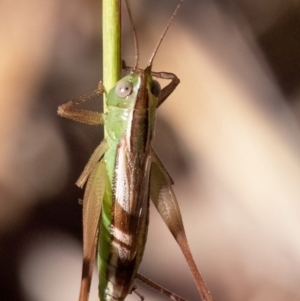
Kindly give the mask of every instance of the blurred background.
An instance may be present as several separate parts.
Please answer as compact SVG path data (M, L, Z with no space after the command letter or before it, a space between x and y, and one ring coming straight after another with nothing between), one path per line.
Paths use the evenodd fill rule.
M300 0L247 1L225 0L213 1L185 0L159 50L153 66L154 71L174 72L182 82L159 110L155 148L175 180L175 187L190 245L196 261L216 301L300 300L300 129ZM57 0L36 0L18 1L0 0L0 269L0 301L28 301L77 300L81 276L82 242L81 207L77 201L84 193L74 184L93 150L102 139L102 128L83 125L56 116L57 106L96 88L102 74L101 31L101 1ZM149 277L191 301L200 300L183 256L158 214L152 206L149 236L141 271ZM129 0L140 43L140 66L144 68L160 36L178 1ZM124 9L123 59L132 66L134 61L134 48L128 16ZM137 283L146 300L163 300L163 297ZM97 280L95 275L91 300L97 300ZM88 105L92 109L101 110L101 101L97 100ZM139 300L134 294L129 300Z

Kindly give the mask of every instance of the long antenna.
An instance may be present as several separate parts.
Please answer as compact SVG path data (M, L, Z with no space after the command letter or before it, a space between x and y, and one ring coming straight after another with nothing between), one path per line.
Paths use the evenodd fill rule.
M125 0L126 5L130 21L133 34L134 43L135 49L135 65L134 69L136 69L138 67L139 59L139 51L137 35L136 29L134 25L130 8L128 2L128 0Z
M148 67L152 66L153 61L156 54L158 50L160 45L164 38L171 24L179 9L183 1L184 0L180 0L180 1L171 17L164 31L161 36L151 57L148 64Z

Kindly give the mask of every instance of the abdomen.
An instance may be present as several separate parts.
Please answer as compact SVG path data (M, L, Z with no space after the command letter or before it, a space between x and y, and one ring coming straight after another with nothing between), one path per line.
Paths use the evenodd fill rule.
M143 256L147 236L149 219L149 180L150 164L151 158L147 156L140 162L136 161L128 162L125 160L131 160L130 154L126 153L126 149L120 140L115 162L115 169L111 187L107 187L101 214L98 252L99 278L99 288L101 301L117 300L124 300L129 293L131 293L135 278Z

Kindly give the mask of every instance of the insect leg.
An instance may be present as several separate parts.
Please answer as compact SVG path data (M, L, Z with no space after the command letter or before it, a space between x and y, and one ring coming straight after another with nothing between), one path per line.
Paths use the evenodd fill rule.
M152 76L163 79L171 80L171 82L165 87L161 90L158 100L158 106L156 107L159 107L166 99L175 89L180 82L179 78L174 74L173 73L163 72L151 72Z
M90 289L92 274L95 260L95 256L97 245L98 231L98 227L105 190L107 179L106 172L106 166L104 161L99 161L96 165L93 170L92 170L88 179L84 195L83 204L83 263L81 284L79 301L87 301Z
M162 295L165 296L174 301L187 301L187 300L179 296L168 290L162 286L158 284L150 279L139 273L138 273L136 278L138 279L156 291Z
M82 189L88 177L94 168L97 163L101 158L107 150L109 148L108 144L106 140L103 140L100 144L95 150L91 156L83 171L75 184Z
M152 161L154 161L164 173L168 178L169 180L169 182L172 186L174 183L174 181L169 173L158 156L154 149L152 147L151 151L151 155Z
M187 240L185 232L179 207L172 187L172 183L170 178L164 169L160 168L162 163L158 163L154 155L152 157L152 161L150 177L150 197L164 221L180 247L192 273L198 290L203 301L214 301L196 265L191 253Z
M134 283L133 289L132 287L132 292L136 294L140 299L140 301L143 301L145 299L143 295L142 295L136 290L138 289L136 285Z
M78 105L82 103L97 97L103 94L105 91L103 84L100 82L97 88L97 89L78 98L74 100L71 100L66 103L65 103L58 107L58 109L57 113L62 117L70 119L75 121L84 123L92 125L96 125L103 124L103 118L102 113L97 112L78 109L74 108Z

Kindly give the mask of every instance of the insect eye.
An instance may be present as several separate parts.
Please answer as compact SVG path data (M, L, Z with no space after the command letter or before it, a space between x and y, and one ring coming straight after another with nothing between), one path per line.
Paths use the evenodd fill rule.
M153 79L151 88L151 92L155 97L159 97L158 96L161 90L161 87L158 81L154 80Z
M116 95L121 98L124 98L131 94L133 89L133 86L131 82L124 80L122 80L117 83L115 90Z

